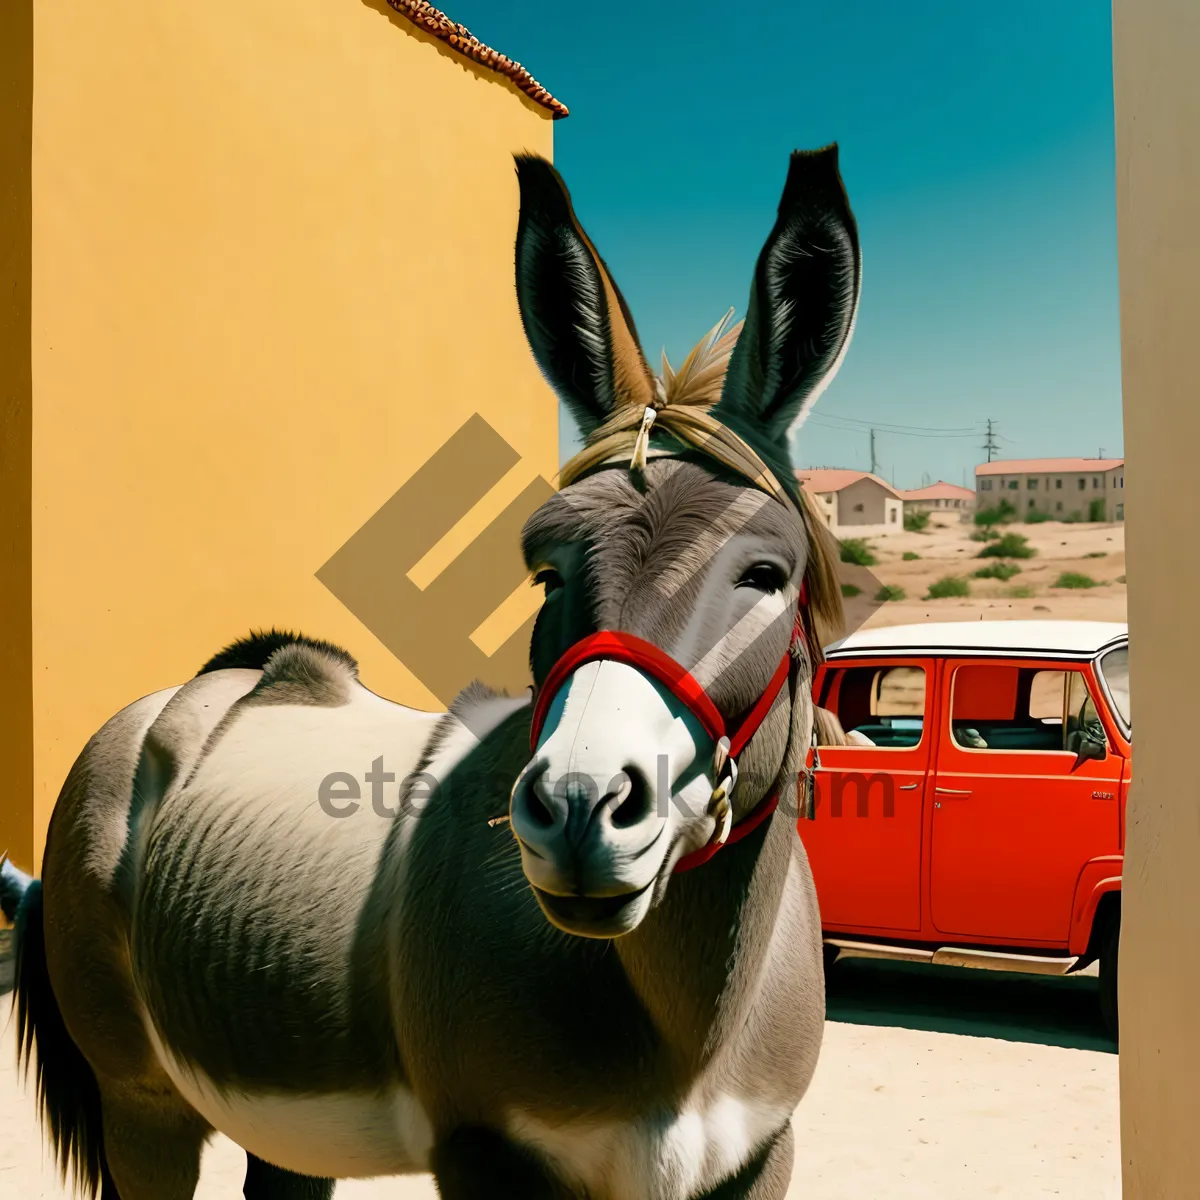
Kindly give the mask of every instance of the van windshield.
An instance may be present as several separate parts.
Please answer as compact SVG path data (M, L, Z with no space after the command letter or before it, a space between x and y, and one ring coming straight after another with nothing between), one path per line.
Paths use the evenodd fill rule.
M1131 728L1131 720L1128 646L1123 646L1109 652L1100 659L1098 666L1118 714L1126 726Z

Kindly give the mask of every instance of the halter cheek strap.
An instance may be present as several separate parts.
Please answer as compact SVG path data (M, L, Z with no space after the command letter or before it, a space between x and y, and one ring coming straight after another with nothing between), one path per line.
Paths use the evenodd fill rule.
M723 845L735 843L757 828L778 807L778 790L773 791L736 825L731 823L730 794L737 779L737 758L761 725L787 681L791 668L792 646L806 643L801 616L798 608L790 644L761 696L741 718L730 726L704 689L689 671L654 644L624 632L605 630L589 635L570 647L553 666L538 690L533 709L530 736L531 750L536 750L552 700L573 673L587 663L600 660L625 663L658 681L688 708L714 742L714 790L711 805L718 824L713 838L706 846L681 858L674 868L677 873L689 870L709 860ZM806 598L802 588L801 605Z

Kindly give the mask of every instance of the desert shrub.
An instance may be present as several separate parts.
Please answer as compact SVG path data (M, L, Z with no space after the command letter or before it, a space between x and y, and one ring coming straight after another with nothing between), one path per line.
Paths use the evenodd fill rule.
M977 526L989 528L995 525L1010 522L1015 519L1017 512L1014 506L1006 499L1001 499L996 505L977 510L974 515L974 522Z
M1031 586L1025 585L1017 585L1008 589L1006 595L1011 598L1030 598L1035 595L1035 591Z
M852 598L861 594L862 590L860 587L851 583L841 583L841 590L842 596L846 598Z
M968 580L959 576L946 576L932 583L929 587L926 599L934 599L969 596L970 592Z
M930 514L925 511L905 512L903 523L905 530L911 532L922 532L926 530L930 521Z
M1061 518L1062 522L1070 524L1082 522L1082 515L1077 511L1072 511Z
M1033 557L1036 553L1036 549L1028 545L1027 538L1023 535L1010 532L985 545L977 557L1017 558L1024 559Z
M1105 500L1098 498L1090 500L1088 520L1094 523L1100 523L1105 521L1106 517L1106 505Z
M1109 552L1103 551L1088 552L1084 557L1091 559L1097 559L1107 557L1108 553Z
M1031 509L1026 514L1024 518L1024 523L1029 524L1039 524L1052 520L1051 514L1035 509Z
M970 534L970 540L985 543L996 539L1001 535L991 526L978 528Z
M914 561L919 560L921 556L917 553L912 551L905 551L902 555L902 561Z
M1126 584L1126 576L1123 574L1116 578L1115 582L1121 584Z
M875 565L877 560L869 544L865 539L857 538L847 538L840 543L840 558L842 562L865 567Z
M1078 589L1085 589L1097 586L1097 582L1085 574L1074 572L1063 572L1052 586L1059 588Z
M974 577L980 579L997 579L1005 582L1020 572L1021 568L1014 563L1002 562L994 562L974 571Z
M903 588L896 585L885 584L880 587L875 596L877 602L899 601L905 599L906 594Z

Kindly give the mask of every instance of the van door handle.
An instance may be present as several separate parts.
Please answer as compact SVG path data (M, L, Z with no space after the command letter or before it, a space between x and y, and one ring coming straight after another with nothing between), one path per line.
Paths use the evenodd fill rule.
M918 788L919 784L914 782L909 784L902 785L897 789L903 791L914 790Z
M941 787L935 787L935 794L954 796L968 796L973 793L969 790L960 790Z

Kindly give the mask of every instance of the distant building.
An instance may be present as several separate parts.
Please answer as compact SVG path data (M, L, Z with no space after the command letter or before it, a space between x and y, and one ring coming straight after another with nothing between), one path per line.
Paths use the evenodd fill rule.
M931 485L915 489L901 490L899 494L902 498L905 514L917 512L934 512L951 510L963 515L970 513L975 507L976 493L968 488L941 481Z
M998 461L976 466L976 502L978 508L992 508L1005 499L1023 516L1032 511L1045 512L1050 518L1115 522L1124 521L1124 459L1061 458Z
M814 500L814 507L834 534L838 536L876 536L899 531L903 528L903 502L900 495L890 484L868 472L846 469L820 468L795 471L803 490Z

